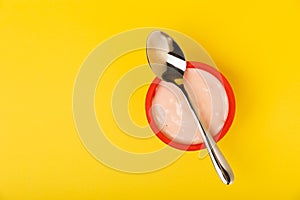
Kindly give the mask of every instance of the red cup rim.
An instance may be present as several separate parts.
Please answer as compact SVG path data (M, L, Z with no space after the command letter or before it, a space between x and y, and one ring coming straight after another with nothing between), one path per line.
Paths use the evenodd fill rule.
M219 80L223 85L225 89L227 95L228 101L228 114L222 129L214 136L214 140L217 142L225 136L229 129L233 121L235 113L236 107L234 94L232 88L226 78L216 69L206 64L200 62L196 62L188 61L187 64L187 68L195 68L203 70L211 74ZM204 143L194 144L189 145L185 144L178 143L168 138L164 133L160 132L155 123L152 119L152 115L151 110L152 100L156 92L156 89L159 84L161 80L156 77L152 82L148 90L146 97L145 105L146 113L147 120L151 128L158 138L167 144L175 148L180 150L193 151L198 150L206 148L205 147Z

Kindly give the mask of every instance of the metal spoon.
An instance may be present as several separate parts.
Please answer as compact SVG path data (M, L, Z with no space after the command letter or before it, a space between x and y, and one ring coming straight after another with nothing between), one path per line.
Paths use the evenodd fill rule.
M206 132L194 108L190 97L184 87L183 80L183 76L186 69L186 61L183 52L179 46L170 36L163 32L159 31L153 31L149 36L147 40L147 47L146 47L148 62L154 74L162 80L173 83L182 91L186 98L188 104L196 121L205 145L207 149L213 164L217 172L223 183L228 185L232 183L234 179L233 173L228 163L218 147L215 142L211 135Z

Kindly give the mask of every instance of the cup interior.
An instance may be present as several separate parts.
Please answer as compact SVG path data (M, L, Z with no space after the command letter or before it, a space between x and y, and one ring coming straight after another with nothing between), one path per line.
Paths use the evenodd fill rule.
M212 125L208 130L212 130L214 132L213 136L216 142L220 140L225 136L229 129L233 121L235 112L235 100L233 91L229 83L225 77L215 68L203 63L199 62L195 62L187 61L187 67L189 71L190 69L200 71L204 78L211 95L212 102L210 102L217 110L213 110L213 114L217 114L220 112L224 114L224 119L220 125L220 122L218 127ZM158 102L155 100L155 95L161 95L160 88L169 83L162 81L158 78L155 78L152 82L148 90L146 97L146 102L145 106L147 119L150 126L153 131L160 140L169 145L177 149L189 151L193 151L198 150L205 148L204 142L193 143L183 142L185 141L170 137L170 133L169 135L165 129L165 133L157 120L157 111L156 104L152 102ZM226 103L223 103L220 107L214 104L218 104L218 100L221 96L225 98ZM215 116L211 121L218 119ZM216 124L215 122L210 124ZM189 127L189 124L185 125Z

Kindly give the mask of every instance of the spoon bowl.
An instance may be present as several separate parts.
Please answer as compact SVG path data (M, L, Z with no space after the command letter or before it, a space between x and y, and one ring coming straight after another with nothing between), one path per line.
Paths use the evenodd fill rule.
M177 84L181 80L183 79L183 76L186 69L186 61L183 52L177 43L170 36L163 32L159 31L155 31L150 34L148 38L146 47L148 62L152 70L156 75L158 77L163 80Z

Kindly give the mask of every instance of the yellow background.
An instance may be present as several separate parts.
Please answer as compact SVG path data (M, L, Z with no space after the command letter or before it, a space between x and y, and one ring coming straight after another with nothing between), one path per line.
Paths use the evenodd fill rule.
M278 1L158 1L76 1L0 0L0 135L0 199L173 199L283 199L300 200L300 125L299 121L300 111L300 61L299 56L300 38L300 2L296 0ZM81 143L74 125L72 113L72 92L76 75L83 61L96 45L115 34L129 29L150 26L169 28L182 32L192 37L206 48L232 85L236 95L237 109L235 121L228 134L219 144L232 166L237 177L233 185L225 186L218 179L208 157L202 160L197 159L198 152L189 152L172 165L160 171L141 175L135 175L118 172L103 166L88 153ZM132 112L134 105L130 104L132 118L142 125L146 122L143 114ZM143 99L146 89L141 88L132 98ZM137 103L135 110L143 109L143 104ZM154 147L164 146L155 139ZM147 148L151 148L151 144L147 142ZM145 55L137 53L137 57Z

